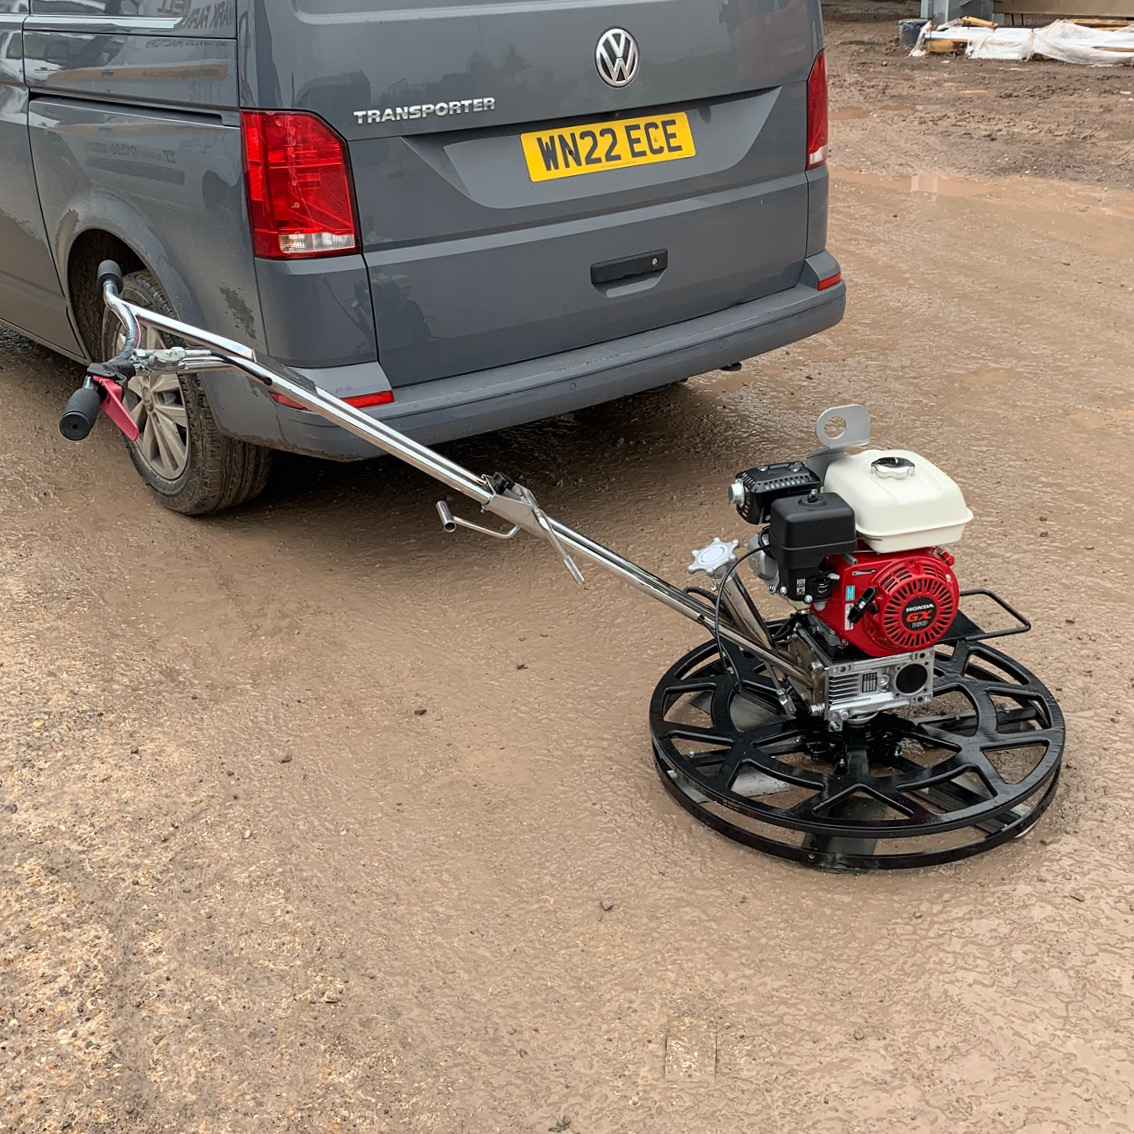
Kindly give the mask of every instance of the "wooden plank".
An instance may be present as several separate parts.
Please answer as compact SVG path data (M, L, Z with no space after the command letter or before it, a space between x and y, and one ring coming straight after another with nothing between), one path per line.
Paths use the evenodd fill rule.
M996 0L995 7L996 14L1013 15L1040 15L1055 18L1078 17L1110 18L1134 21L1134 0Z

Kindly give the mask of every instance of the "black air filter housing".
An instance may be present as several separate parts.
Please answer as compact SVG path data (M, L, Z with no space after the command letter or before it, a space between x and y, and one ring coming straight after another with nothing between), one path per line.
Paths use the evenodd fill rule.
M837 494L812 491L808 494L780 498L771 502L768 549L778 564L781 593L786 586L786 597L794 601L803 601L808 594L820 600L829 593L828 570L825 563L827 557L853 553L857 545L856 519L852 507Z

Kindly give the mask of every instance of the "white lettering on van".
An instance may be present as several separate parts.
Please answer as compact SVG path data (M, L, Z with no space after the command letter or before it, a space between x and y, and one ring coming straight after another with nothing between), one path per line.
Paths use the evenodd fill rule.
M394 121L410 120L427 118L431 115L443 116L467 113L478 113L496 110L496 98L489 97L432 103L354 111L353 115L357 125L379 124Z

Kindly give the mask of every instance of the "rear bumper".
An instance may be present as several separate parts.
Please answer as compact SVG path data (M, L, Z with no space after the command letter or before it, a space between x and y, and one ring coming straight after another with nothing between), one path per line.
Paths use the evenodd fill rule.
M773 350L828 329L839 322L845 310L845 283L818 292L814 283L839 271L836 261L825 251L806 262L802 281L794 288L702 317L624 338L503 367L397 388L395 403L365 411L420 441L432 443L479 434L568 412L674 382ZM278 448L340 460L358 459L378 455L372 446L311 413L277 406L257 390L255 420L248 420L250 403L239 407L230 400L235 391L216 389L218 422L229 432ZM351 366L300 371L322 387L339 395L389 388L378 363Z

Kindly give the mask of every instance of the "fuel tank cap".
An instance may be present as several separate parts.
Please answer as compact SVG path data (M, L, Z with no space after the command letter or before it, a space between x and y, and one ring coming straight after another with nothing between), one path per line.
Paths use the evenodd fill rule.
M877 476L895 479L903 479L913 475L916 469L915 463L908 458L894 455L889 455L875 459L871 464L872 470Z

